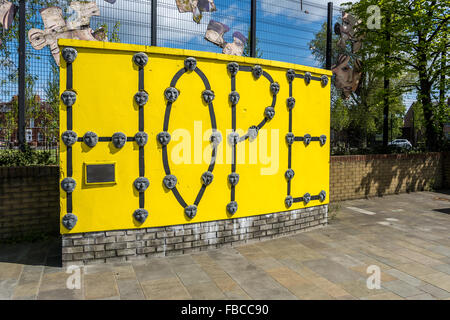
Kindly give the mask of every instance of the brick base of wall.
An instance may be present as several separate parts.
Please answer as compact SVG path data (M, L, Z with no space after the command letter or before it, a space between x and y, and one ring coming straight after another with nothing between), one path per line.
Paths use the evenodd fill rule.
M183 254L254 242L288 235L326 225L327 221L328 205L314 207L283 212L234 219L164 227L126 230L68 234L62 235L62 255L63 265L79 265L110 262L119 262L155 256L167 256Z

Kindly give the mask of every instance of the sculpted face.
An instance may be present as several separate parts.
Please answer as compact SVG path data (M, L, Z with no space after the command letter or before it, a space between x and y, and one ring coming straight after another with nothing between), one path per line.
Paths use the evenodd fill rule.
M251 126L248 131L249 140L252 141L253 141L257 138L258 132L259 131L258 127L254 126Z
M252 73L255 79L259 79L262 74L263 74L263 70L261 66L259 65L255 65L252 69Z
M326 198L326 193L323 189L319 194L319 199L322 203Z
M67 146L71 146L75 144L77 140L77 135L74 131L68 130L64 132L63 132L62 136L62 140L65 145Z
M272 83L271 82L270 89L271 91L273 95L279 94L278 93L280 89L280 85L276 82Z
M193 57L189 57L185 59L184 64L186 70L189 71L193 71L196 67L197 62L195 58Z
M232 186L236 186L238 184L239 180L239 174L235 173L232 173L228 175L228 181Z
M197 212L197 206L195 205L189 205L191 206L187 206L184 211L185 211L186 217L187 215L190 219L194 218Z
M323 145L327 142L326 141L327 137L325 135L321 135L319 138L320 144Z
M295 140L295 136L294 134L290 132L291 133L287 133L285 137L286 141L289 145L292 145L293 144Z
M311 195L309 193L305 193L304 197L303 195L303 200L305 204L309 203L311 199Z
M232 105L236 105L239 101L240 97L239 93L236 91L232 91L229 95L229 101L230 101Z
M328 83L328 76L324 75L322 75L321 78L321 83L324 88Z
M289 82L292 82L295 78L295 71L293 69L289 69L286 73L286 76Z
M115 147L118 149L122 148L125 144L127 139L125 135L126 134L124 134L120 132L115 132L112 137L112 141Z
M69 193L73 192L76 186L76 182L73 178L67 177L68 178L64 178L61 182L61 186L64 191L68 193Z
M236 144L238 143L240 138L238 133L236 132L231 132L228 136L228 142L232 145Z
M177 180L176 176L172 175L166 175L163 179L163 183L167 189L172 189L176 186L177 182Z
M291 196L287 196L285 199L285 204L287 207L291 207L293 203L293 197Z
M98 137L96 133L89 131L88 132L87 131L83 137L83 140L86 145L92 148L93 147L97 144L98 140Z
M304 77L305 83L308 84L310 83L311 79L311 73L309 72L305 72Z
M227 212L232 215L237 212L238 206L236 201L231 201L231 202L227 204Z
M170 142L171 138L170 134L168 132L164 131L157 134L157 139L162 146L165 146Z
M63 102L66 106L73 106L76 100L76 94L74 91L66 90L68 91L64 91L61 95L61 98Z
M288 97L286 101L288 109L293 109L295 107L295 103L296 101L294 97Z
M214 100L215 96L213 91L209 90L204 90L202 93L202 95L204 102L208 104L212 102Z
M292 169L288 169L285 173L285 177L287 180L291 180L294 177L295 173Z
M170 87L166 89L164 93L165 97L169 102L173 102L176 101L179 95L179 91L177 89L173 87Z
M230 62L229 64L228 62L227 69L230 74L230 75L235 76L239 70L239 64L235 62Z
M148 137L147 133L141 131L141 132L136 133L135 138L135 140L138 145L138 146L143 147L147 143Z
M61 53L64 60L68 63L73 63L77 56L77 52L76 49L69 47L65 47L62 51Z
M133 60L135 64L139 67L144 67L148 62L148 57L146 53L140 52L141 53L137 53L133 56Z
M219 131L215 131L211 134L210 138L210 142L214 145L217 146L222 140L222 136L220 132Z
M77 216L71 213L67 213L66 216L65 214L62 220L62 224L65 225L63 226L69 230L72 230L75 226L77 222Z
M144 209L141 208L134 211L133 215L136 221L141 222L139 223L144 223L148 216L148 211Z
M143 192L149 187L149 183L150 184L148 179L144 177L139 177L134 181L134 185L137 191L139 192Z
M147 92L143 91L138 91L134 96L134 98L137 104L142 107L143 106L147 103L148 100L148 96Z
M311 135L307 134L304 135L304 141L303 139L305 146L306 144L306 146L310 144L311 140Z
M213 177L214 177L212 173L209 171L207 171L203 173L201 177L202 181L202 182L205 186L209 185L213 181Z
M273 119L275 115L275 109L272 107L266 107L264 113L265 117L269 120Z

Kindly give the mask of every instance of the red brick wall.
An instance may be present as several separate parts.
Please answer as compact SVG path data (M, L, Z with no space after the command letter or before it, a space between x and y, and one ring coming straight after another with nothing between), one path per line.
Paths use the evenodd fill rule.
M330 162L330 201L339 201L349 199L354 199L391 194L436 189L443 187L444 181L443 177L444 157L443 153L426 153L424 154L404 154L368 155L346 156L332 156ZM448 177L448 162L448 158L446 168Z
M34 234L58 234L59 230L59 167L55 166L44 166L40 167L0 167L0 239L13 238L18 238Z

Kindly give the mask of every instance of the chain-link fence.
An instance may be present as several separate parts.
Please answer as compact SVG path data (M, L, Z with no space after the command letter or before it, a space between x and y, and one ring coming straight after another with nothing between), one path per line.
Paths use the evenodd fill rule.
M152 0L120 0L115 1L95 0L101 13L90 18L90 26L94 31L100 28L107 35L108 41L146 45L152 44L152 25L156 30L156 38L154 42L159 46L221 53L223 48L206 40L205 33L211 20L218 22L225 26L224 42L232 43L234 34L238 32L248 39L251 33L251 10L252 0L198 0L199 7L214 4L216 10L211 12L203 11L200 16L195 12L180 12L177 4L190 1L164 0L156 0L156 20L152 21ZM45 30L42 9L59 5L66 21L76 18L76 12L70 8L70 0L26 0L26 88L25 139L28 145L38 149L53 150L57 156L58 129L59 79L58 69L48 45L39 50L33 48L28 38L30 28ZM296 0L257 0L256 5L256 49L255 56L265 59L276 60L311 66L323 67L313 56L309 44L316 34L323 29L327 19L327 5L324 0L318 3ZM17 14L7 30L0 31L0 148L17 148L19 143L17 114L19 85L18 81L19 53L19 14ZM333 21L337 20L340 15L339 7L334 6ZM243 55L250 55L250 41L246 41ZM7 0L18 7L19 0Z

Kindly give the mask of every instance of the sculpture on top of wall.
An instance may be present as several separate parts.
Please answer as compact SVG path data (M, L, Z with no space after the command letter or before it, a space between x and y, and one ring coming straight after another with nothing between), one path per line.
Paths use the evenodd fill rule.
M351 59L350 55L346 54L340 54L336 63L332 68L332 71L336 78L335 84L337 88L342 89L343 98L348 99L353 92L357 92L360 82L362 74L362 63L360 59L356 58ZM362 22L350 14L342 11L342 24L338 23L335 24L334 29L335 33L340 36L337 46L338 45L341 49L345 49L348 41L350 41L352 54L356 54L360 49L362 45L362 38L355 36L357 25Z
M223 37L225 33L231 29L227 25L211 19L207 27L205 35L205 39L210 42L224 49L223 50L222 53L232 55L242 56L244 51L245 44L247 43L247 38L241 33L237 31L233 33L233 42L229 43L226 42Z
M202 12L211 12L216 11L216 7L214 1L215 0L176 0L176 3L179 13L192 12L193 14L193 19L198 25L202 18Z
M13 4L9 1L4 0L0 0L0 24L4 30L8 30L12 24L14 18L16 13L17 13L18 7ZM2 43L0 39L0 41L0 46Z
M57 65L61 64L59 56L60 51L57 42L61 38L97 41L107 41L106 35L102 27L94 32L90 27L90 17L100 15L100 10L95 2L91 2L71 1L69 12L73 12L65 22L62 9L56 6L47 8L40 10L41 17L44 23L44 30L37 29L33 28L29 30L28 35L29 40L33 48L37 50L41 50L48 45Z

